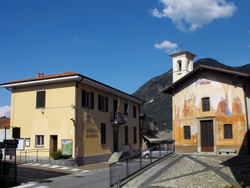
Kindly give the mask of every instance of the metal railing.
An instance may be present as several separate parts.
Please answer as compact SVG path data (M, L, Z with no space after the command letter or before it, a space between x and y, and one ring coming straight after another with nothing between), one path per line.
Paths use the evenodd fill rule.
M29 149L31 150L26 150L20 151L20 157L19 155L20 159L19 158L20 162L23 161L26 163L28 161L34 161L39 162L39 160L42 161L44 161L47 157L43 155L42 157L41 155L39 159L39 154L42 153L47 152L48 154L48 160L50 164L50 155L53 150L51 149ZM33 154L29 156L28 156L29 154Z
M109 165L110 177L110 187L114 186L115 185L120 185L120 181L122 181L139 171L153 163L166 156L174 152L175 152L175 142L174 140L172 141L166 142L150 148L146 150L136 154L123 159L113 163Z
M127 120L127 116L128 118L127 114L118 112L112 112L110 113L111 117L111 122L112 124L116 124L120 125L122 124L126 124Z

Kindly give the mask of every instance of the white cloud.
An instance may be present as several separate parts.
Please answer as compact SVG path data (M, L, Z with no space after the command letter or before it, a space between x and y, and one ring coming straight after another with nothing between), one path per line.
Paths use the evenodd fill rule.
M170 18L175 26L180 30L184 32L190 31L194 31L198 28L202 28L203 25L211 22L215 19L231 17L238 8L232 3L228 3L224 0L159 0L164 7L162 11L160 11L157 9L151 10L151 14L155 17L161 18L166 17Z
M9 106L2 106L4 107L0 107L0 117L4 116L9 117L10 117L10 115L11 107Z
M176 43L172 43L169 41L164 40L163 42L159 44L159 43L154 44L154 47L157 49L166 49L164 50L168 53L175 53L181 50L178 50L178 45Z

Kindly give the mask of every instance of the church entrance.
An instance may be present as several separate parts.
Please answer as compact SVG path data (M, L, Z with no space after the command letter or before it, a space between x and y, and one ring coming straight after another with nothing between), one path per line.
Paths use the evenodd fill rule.
M201 151L204 152L213 152L214 150L214 141L213 126L213 122L212 120L208 120L206 121L200 121L201 129Z

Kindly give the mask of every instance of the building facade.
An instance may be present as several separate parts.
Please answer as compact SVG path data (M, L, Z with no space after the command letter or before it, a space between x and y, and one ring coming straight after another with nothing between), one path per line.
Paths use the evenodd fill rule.
M60 149L65 153L75 159L78 165L107 161L113 152L118 152L125 145L129 145L132 150L139 150L139 110L140 104L144 101L111 87L77 73L63 73L61 74L51 75L45 76L40 74L35 78L14 81L1 84L2 87L12 90L11 105L11 126L16 126L21 128L21 140L23 144L19 149L23 150L40 149L47 149L53 151ZM40 153L39 156L48 155Z
M223 69L202 65L194 69L191 60L196 56L188 52L183 51L179 53L171 55L173 58L173 67L175 67L173 75L173 84L165 88L162 92L172 94L173 116L173 139L175 140L176 152L203 152L228 153L247 154L249 151L249 112L250 78L248 74L241 73Z

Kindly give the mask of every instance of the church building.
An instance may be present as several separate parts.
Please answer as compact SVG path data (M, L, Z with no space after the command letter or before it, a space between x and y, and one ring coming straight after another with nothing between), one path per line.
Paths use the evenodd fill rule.
M246 154L250 151L249 146L249 120L250 114L249 110L250 104L250 75L243 73L202 65L199 66L193 70L193 59L197 56L187 51L180 51L182 52L170 55L173 59L173 83L165 88L162 92L172 95L173 123L173 138L175 141L175 147L177 152L191 153L200 152L229 153Z

